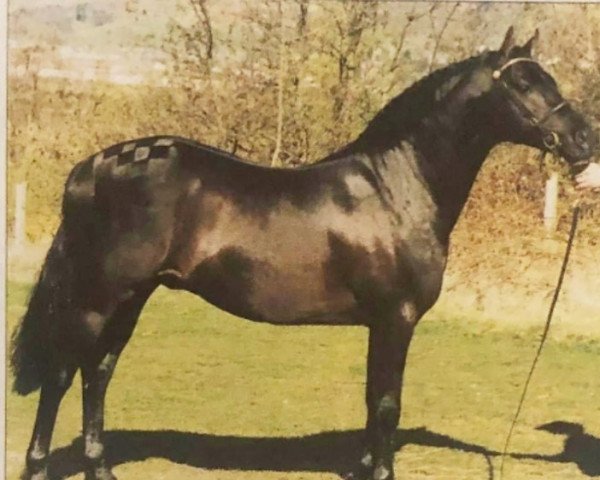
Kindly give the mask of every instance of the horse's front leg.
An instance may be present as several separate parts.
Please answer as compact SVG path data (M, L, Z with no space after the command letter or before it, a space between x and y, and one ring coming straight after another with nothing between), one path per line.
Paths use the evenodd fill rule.
M399 421L401 410L401 389L407 354L415 325L418 319L414 305L410 303L404 303L397 311L384 318L379 318L370 326L367 377L366 399L368 414L366 430L367 443L365 453L361 461L362 477L377 480L391 480L395 477L393 465L395 450L395 434Z

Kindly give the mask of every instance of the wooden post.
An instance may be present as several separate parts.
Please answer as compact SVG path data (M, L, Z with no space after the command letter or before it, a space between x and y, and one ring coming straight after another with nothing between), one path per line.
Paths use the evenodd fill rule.
M550 177L546 182L545 191L544 218L544 225L548 234L551 234L555 232L557 225L557 211L558 189L558 173L553 172Z
M16 251L23 251L26 245L26 193L27 185L25 181L20 183L15 186L15 212L13 234L14 247Z

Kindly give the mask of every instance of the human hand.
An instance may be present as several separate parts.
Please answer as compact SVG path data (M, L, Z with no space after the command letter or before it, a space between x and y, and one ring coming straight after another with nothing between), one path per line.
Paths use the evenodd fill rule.
M575 177L575 181L578 189L600 189L600 164L596 163L591 163L582 172Z

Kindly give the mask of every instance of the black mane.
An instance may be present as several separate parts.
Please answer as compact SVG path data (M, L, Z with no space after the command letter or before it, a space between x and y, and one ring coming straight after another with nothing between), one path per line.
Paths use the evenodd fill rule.
M484 53L449 65L435 71L414 83L393 99L380 111L376 114L356 140L320 161L334 160L345 156L360 152L371 152L375 149L384 151L397 142L402 135L411 130L425 119L432 115L434 110L454 85L454 81L471 69L475 65L482 62L486 57Z

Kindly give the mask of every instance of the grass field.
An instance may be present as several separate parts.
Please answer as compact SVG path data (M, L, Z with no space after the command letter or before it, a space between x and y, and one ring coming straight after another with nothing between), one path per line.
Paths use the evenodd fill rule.
M122 357L108 394L106 423L109 455L119 479L299 480L334 479L356 459L364 417L363 392L365 373L366 329L339 327L286 327L252 324L220 312L190 295L160 290L152 298L141 318L136 333ZM499 479L499 454L539 338L539 329L500 328L474 319L444 318L438 313L423 318L411 347L404 390L402 427L398 437L397 472L400 479ZM573 336L549 341L535 375L505 466L505 479L574 479L600 476L600 340ZM62 404L55 433L51 469L57 477L83 479L80 463L80 388L77 380ZM38 396L20 397L7 393L7 478L18 479L34 416ZM10 283L7 303L9 332L23 312L30 285Z

